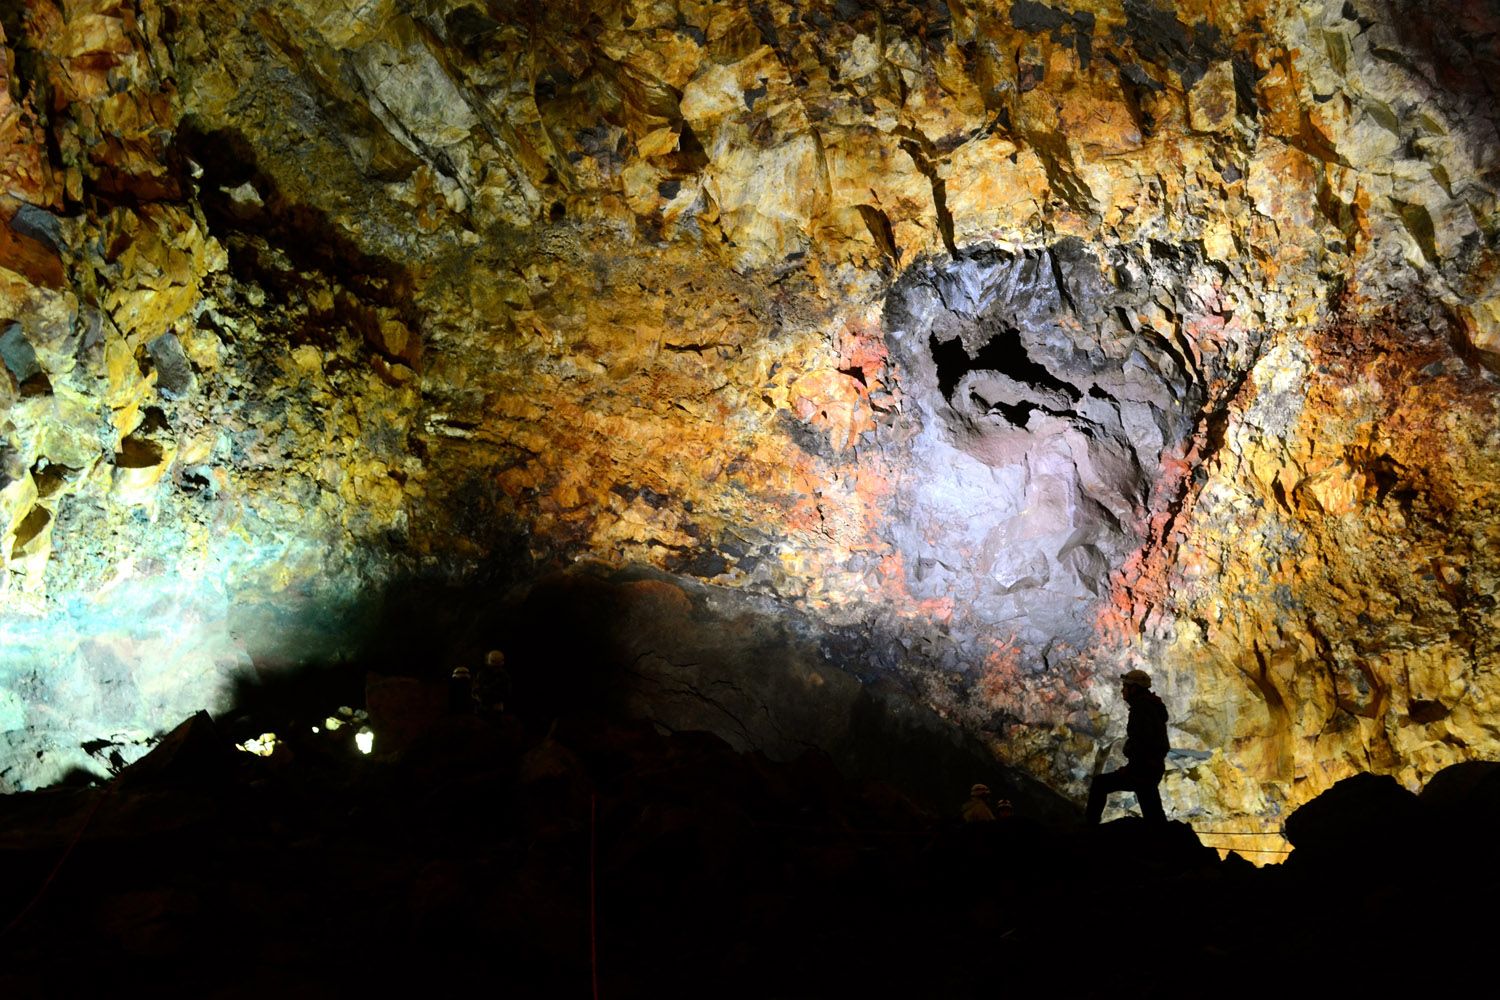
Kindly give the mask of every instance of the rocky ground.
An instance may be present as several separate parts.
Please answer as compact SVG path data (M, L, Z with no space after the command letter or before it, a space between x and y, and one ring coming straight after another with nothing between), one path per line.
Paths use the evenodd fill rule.
M1223 860L1180 821L1156 829L1130 818L1085 830L1064 818L1039 820L1045 804L1017 795L1018 815L992 824L958 824L958 802L920 803L888 784L851 781L815 751L785 765L734 751L718 737L576 714L549 719L444 714L443 689L431 686L424 721L407 727L402 750L357 754L346 730L313 734L305 719L284 718L282 747L268 758L231 750L233 724L195 716L110 782L0 798L0 857L10 875L0 893L0 984L9 996L72 997L103 991L220 997L347 996L478 987L510 996L695 997L991 996L1020 988L1083 996L1252 996L1274 989L1353 991L1427 979L1493 930L1493 914L1469 917L1500 885L1500 867L1489 848L1500 825L1500 764L1470 764L1444 772L1418 798L1386 778L1349 779L1297 812L1287 825L1297 848L1280 867L1255 868L1235 854Z

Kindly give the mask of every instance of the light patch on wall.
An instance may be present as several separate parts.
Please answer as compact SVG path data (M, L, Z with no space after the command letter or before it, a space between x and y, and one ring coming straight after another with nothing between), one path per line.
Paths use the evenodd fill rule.
M150 740L203 708L218 717L230 710L236 685L256 682L260 673L341 657L359 633L349 610L358 607L363 582L348 571L328 571L336 553L313 539L255 542L238 535L214 541L211 551L163 558L159 555L179 539L164 531L154 551L122 560L102 572L91 565L92 587L58 587L41 605L0 611L0 793L44 787L77 767L106 777L103 767L80 745L102 737L117 745L126 765L149 750ZM288 578L311 582L288 588Z
M268 732L234 745L237 749L260 757L273 757L276 751L279 740L274 732Z

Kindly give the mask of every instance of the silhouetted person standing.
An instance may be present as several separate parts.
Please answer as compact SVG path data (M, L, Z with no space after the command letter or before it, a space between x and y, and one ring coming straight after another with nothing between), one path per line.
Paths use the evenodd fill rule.
M1149 821L1166 822L1158 787L1164 774L1165 758L1169 748L1167 733L1167 714L1163 701L1150 691L1151 677L1137 668L1122 675L1122 693L1129 707L1126 744L1124 750L1127 761L1125 767L1095 776L1090 790L1086 818L1090 825L1099 823L1108 795L1113 792L1132 791L1137 795L1143 817Z
M988 822L994 822L996 818L987 801L990 791L987 785L980 783L976 783L971 787L970 796L962 808L962 818L965 823Z
M473 712L473 688L471 672L464 666L460 665L454 668L450 677L449 688L449 713L454 714L468 714Z
M473 697L478 714L483 718L499 719L504 713L511 696L512 680L507 668L504 653L499 650L490 650L486 655L485 661L473 681Z

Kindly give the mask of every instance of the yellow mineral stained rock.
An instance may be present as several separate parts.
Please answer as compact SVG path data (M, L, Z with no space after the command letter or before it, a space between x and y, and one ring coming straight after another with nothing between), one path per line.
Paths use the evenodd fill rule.
M397 6L395 0L292 0L291 4L330 45L340 48L353 47L368 39L390 20Z
M732 243L743 248L741 258L755 262L779 258L795 252L806 252L808 225L821 206L806 193L827 189L826 170L816 138L809 136L799 136L765 149L755 147L726 150L712 161L705 182L705 193L718 207L720 224Z
M1468 339L1474 348L1490 356L1492 365L1500 360L1500 298L1492 298L1461 308L1460 313L1464 320Z
M28 474L10 482L0 490L0 538L13 541L18 533L22 523L35 507L38 497L37 487L32 477Z
M0 177L4 177L4 188L0 194L36 205L53 206L59 197L55 173L45 151L45 132L37 121L32 95L24 93L15 74L15 56L5 36L4 29L0 27Z
M53 393L24 400L11 409L12 418L23 435L34 443L36 457L44 457L52 464L77 469L88 469L101 455L98 427L101 414L96 400L63 387L55 387Z
M133 435L123 439L113 458L110 493L113 500L124 505L151 505L156 497L158 485L174 460L177 449L175 443L164 445L150 438Z
M197 303L202 277L225 266L224 252L215 239L206 236L190 213L172 206L147 206L140 214L120 209L111 218L112 267L119 271L105 304L118 327L134 347L172 328Z
M1233 64L1228 60L1221 60L1211 65L1189 92L1188 99L1189 123L1195 132L1227 132L1232 128L1237 111Z
M1040 218L1049 189L1046 170L1041 159L1033 149L1021 150L1000 136L988 136L966 143L953 153L944 168L946 206L952 217L955 241L965 244L1023 239L1031 219Z
M137 428L143 418L143 407L154 398L156 372L143 376L129 344L121 338L112 337L105 342L104 352L107 368L108 387L104 396L104 402L110 409L110 420L118 438L124 438Z

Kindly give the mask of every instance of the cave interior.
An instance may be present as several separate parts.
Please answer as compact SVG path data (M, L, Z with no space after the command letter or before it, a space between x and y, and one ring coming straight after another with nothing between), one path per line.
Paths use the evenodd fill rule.
M0 853L0 988L8 995L74 997L107 989L234 997L490 987L525 996L975 996L1020 986L1080 996L1221 996L1424 988L1493 936L1500 803L1500 9L1493 0L178 0L29 0L0 8ZM1167 716L1160 824L1118 793L1097 827L1082 820L1091 781L1126 762L1126 673L1145 670Z

